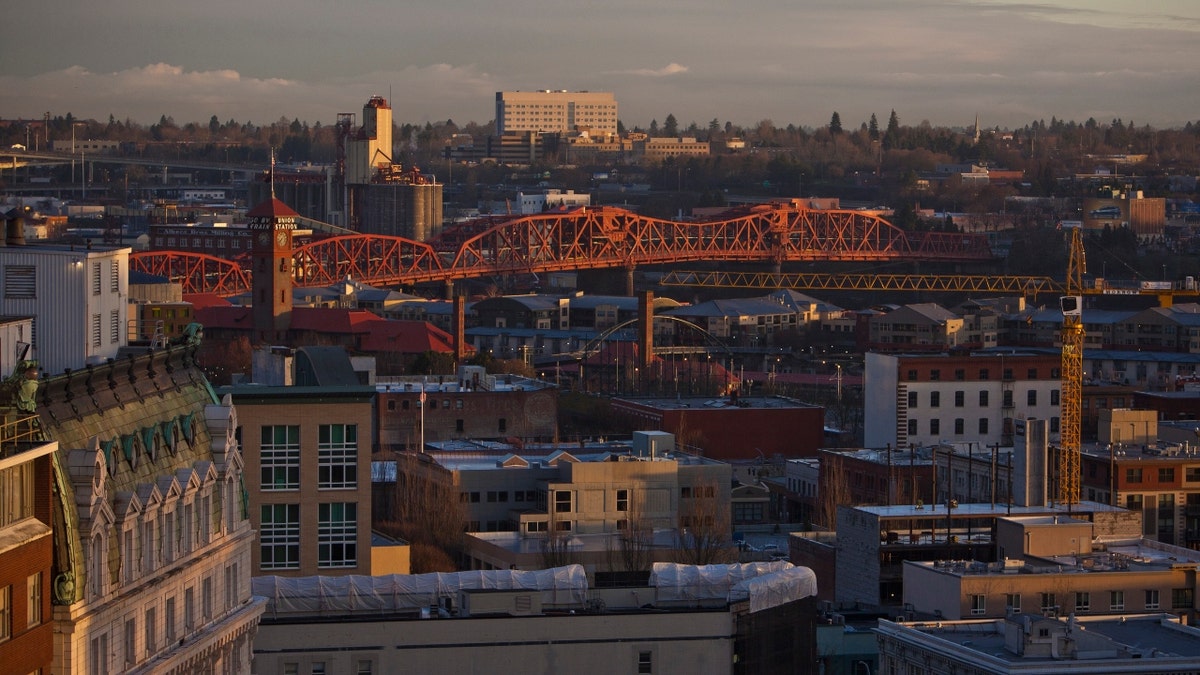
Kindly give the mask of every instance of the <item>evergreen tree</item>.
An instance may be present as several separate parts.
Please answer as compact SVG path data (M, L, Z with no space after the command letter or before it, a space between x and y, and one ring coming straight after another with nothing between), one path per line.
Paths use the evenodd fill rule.
M879 127L876 115L872 112L868 125L868 133L871 140L876 141L880 139Z
M829 125L829 130L832 135L837 135L841 134L843 130L840 116L838 112L834 111L832 114Z
M674 137L678 136L678 124L674 114L668 114L664 122L662 130L665 137Z

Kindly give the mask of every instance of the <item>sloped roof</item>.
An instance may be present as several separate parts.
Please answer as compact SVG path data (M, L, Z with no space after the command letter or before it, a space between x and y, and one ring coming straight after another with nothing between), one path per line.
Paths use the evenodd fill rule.
M267 217L271 218L278 217L300 217L300 214L295 211L277 198L273 197L249 209L245 214L247 218L252 218Z

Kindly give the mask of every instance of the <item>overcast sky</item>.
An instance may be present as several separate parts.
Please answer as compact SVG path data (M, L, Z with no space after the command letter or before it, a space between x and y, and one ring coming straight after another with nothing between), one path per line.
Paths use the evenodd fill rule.
M1167 127L1200 120L1200 0L743 0L612 0L601 2L514 0L504 2L355 0L211 0L184 3L172 0L7 0L0 25L0 118L36 118L45 114L153 123L166 114L179 123L235 120L265 125L282 117L330 125L341 111L358 113L372 94L390 98L397 122L492 120L495 91L549 89L612 91L626 127L643 126L674 113L681 126L717 119L749 126L768 118L778 125L822 126L838 110L844 127L854 128L876 113L882 126L894 108L902 124L971 125L977 114L985 127L1020 127L1035 119L1112 120Z

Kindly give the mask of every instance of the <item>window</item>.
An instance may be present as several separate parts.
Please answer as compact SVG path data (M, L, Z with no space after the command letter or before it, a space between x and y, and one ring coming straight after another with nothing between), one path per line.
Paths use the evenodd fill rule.
M1200 482L1200 467L1185 467L1185 482ZM1 513L0 517L2 517Z
M299 486L300 451L299 426L269 425L261 427L260 457L261 461L261 489L269 491L282 490L297 490Z
M259 533L261 545L261 570L299 569L299 504L274 504L261 506L261 524Z
M640 651L638 654L637 673L642 674L646 674L653 673L653 665L652 652L648 651Z
M283 671L284 675L299 675L299 663L285 663L283 667Z
M555 513L570 513L572 510L572 506L571 491L559 490L555 492Z
M1120 590L1114 590L1109 592L1110 600L1109 606L1111 611L1122 611L1125 609L1124 592Z
M989 392L985 390L979 392L979 407L988 407L989 403Z
M940 406L940 392L934 391L930 393L930 407L936 408Z
M184 614L183 618L185 635L190 634L195 626L195 615L194 588L189 587L185 591Z
M1007 390L1002 393L1002 407L1009 408L1013 407L1013 393L1011 390Z
M929 420L929 424L930 434L935 435L940 433L940 419L933 419Z
M1075 592L1075 612L1086 612L1090 611L1090 592Z
M508 500L508 491L487 491L487 503L506 503Z
M373 666L372 661L361 659L357 661L356 675L372 675L373 671Z
M1002 379L1006 381L1010 381L1014 379L1013 370L1010 368L1004 368L1002 372Z
M984 381L989 380L990 374L989 369L985 368L981 368L979 371L978 379Z
M1016 614L1021 613L1021 595L1018 593L1010 593L1006 595L1006 612L1009 613Z
M913 381L917 380L918 375L916 369L909 369L906 374L906 379L909 381Z
M498 432L507 432L507 422L506 418L499 418L498 423Z
M326 675L326 668L324 662L312 662L310 670L311 675Z
M619 512L624 512L629 510L629 489L618 489L616 492L616 510Z
M318 488L327 489L344 489L357 487L357 425L349 424L319 425L318 450Z
M955 391L954 396L954 407L963 407L965 404L965 392L960 390L961 391Z
M0 528L18 521L33 516L34 475L32 465L24 464L0 471Z
M965 432L965 422L964 418L956 418L954 421L954 435L963 435Z
M147 654L153 654L157 649L157 635L156 608L152 607L146 609L145 614L145 641Z
M983 434L989 433L989 422L988 418L984 417L978 419L978 433Z
M1037 405L1037 391L1032 389L1027 391L1027 405L1032 406Z
M1156 589L1149 589L1145 591L1145 609L1159 609L1159 591Z
M1128 468L1126 471L1126 483L1142 483L1142 468Z
M1055 389L1050 391L1050 404L1053 406L1060 406L1061 393L1059 389Z
M167 644L175 643L176 635L176 603L175 598L171 597L166 600L164 610L164 636Z
M918 407L918 394L914 391L910 391L907 396L908 400L908 408L914 408Z
M124 658L126 666L134 665L137 661L136 642L136 619L130 618L124 622Z
M92 638L90 642L89 649L90 672L94 675L107 675L109 663L108 652L108 635L105 633Z
M965 369L955 369L954 373L954 377L956 381L964 381L966 378L965 373Z
M465 429L465 421L460 418L455 420L455 430L459 433L463 433Z
M1056 595L1053 593L1041 593L1041 611L1043 614L1056 613L1058 609L1057 604Z
M1175 468L1158 468L1158 482L1163 483L1173 483L1175 479Z
M27 579L27 606L26 627L31 628L38 625L42 622L43 599L42 588L42 573L40 571L31 575Z
M986 614L986 596L982 594L972 594L969 598L971 615L982 615Z
M338 568L353 567L357 565L357 504L353 502L347 503L324 503L318 505L318 568Z
M1027 375L1026 379L1032 380L1037 379L1037 368L1028 368L1027 371Z
M213 581L211 576L204 578L202 582L202 618L206 621L211 620L214 615L213 610Z
M930 381L940 381L940 369L931 369L930 374Z
M36 274L34 266L21 266L13 265L4 267L4 298L9 299L36 299Z
M6 586L0 589L0 641L5 641L12 637L12 620L11 586Z
M907 424L908 428L907 432L909 436L914 436L918 434L918 421L915 419L910 419Z
M1180 588L1172 589L1172 609L1193 609L1193 588Z

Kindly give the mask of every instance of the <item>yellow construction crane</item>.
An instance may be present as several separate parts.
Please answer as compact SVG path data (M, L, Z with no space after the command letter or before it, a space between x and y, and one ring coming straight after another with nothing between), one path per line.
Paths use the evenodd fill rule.
M1086 266L1081 227L1076 226L1069 229L1070 240L1067 272L1063 296L1059 299L1063 317L1061 340L1060 445L1058 463L1059 474L1058 499L1060 503L1071 505L1079 502L1080 492L1081 408L1083 373L1083 352L1085 336L1082 314L1082 279Z

